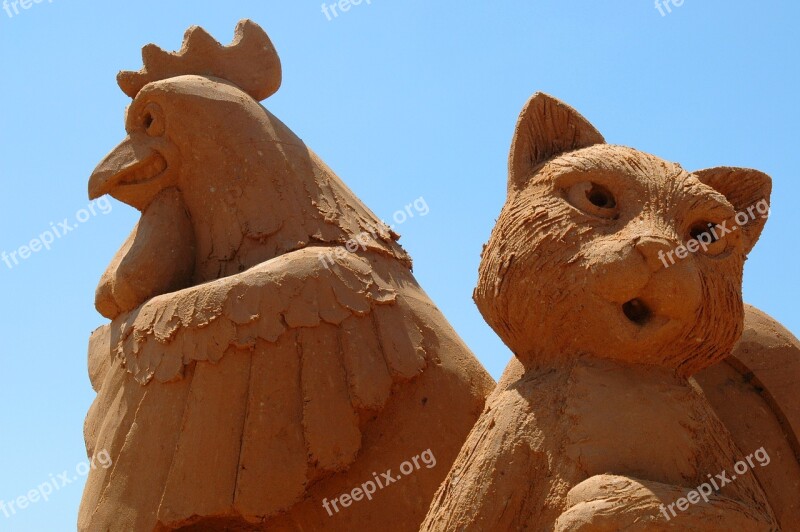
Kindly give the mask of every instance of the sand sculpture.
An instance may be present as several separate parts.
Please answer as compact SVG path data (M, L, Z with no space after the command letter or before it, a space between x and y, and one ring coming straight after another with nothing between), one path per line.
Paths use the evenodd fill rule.
M796 529L800 520L800 393L800 341L779 323L756 308L745 305L744 332L729 358L696 374L695 378L720 419L730 431L740 450L764 448L769 451L770 463L768 467L758 467L752 471L759 483L764 489L771 507L782 529L787 531Z
M536 93L521 113L511 150L507 201L483 253L474 299L484 317L515 355L436 496L421 529L427 531L561 530L778 530L777 517L797 516L797 439L798 417L796 383L778 374L781 367L799 375L797 340L755 309L748 309L748 332L730 356L742 333L745 310L741 297L742 264L762 231L768 211L771 179L759 171L722 167L691 173L677 165L629 148L607 145L598 131L572 108L546 95ZM778 453L783 466L765 466ZM692 376L707 386L708 398Z
M151 44L143 49L144 69L118 75L119 86L133 100L126 114L126 139L99 164L88 185L91 198L108 194L142 211L141 219L101 279L96 298L97 310L112 321L91 335L88 368L97 397L86 418L85 435L89 455L106 449L113 460L113 468L91 471L80 508L79 530L417 530L431 499L480 413L494 383L413 278L409 255L395 242L399 237L382 224L301 140L257 102L277 91L282 76L279 59L266 33L251 21L239 23L233 44L223 47L201 28L189 28L180 52L170 54Z

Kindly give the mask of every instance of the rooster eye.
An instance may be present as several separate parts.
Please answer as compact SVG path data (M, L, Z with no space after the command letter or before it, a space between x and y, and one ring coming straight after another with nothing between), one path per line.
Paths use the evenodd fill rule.
M567 200L575 207L582 211L594 216L602 218L613 219L617 218L619 213L617 200L614 195L608 188L593 182L583 182L574 185L567 190Z
M164 134L165 129L162 109L156 103L149 103L142 114L142 126L149 136L160 136Z

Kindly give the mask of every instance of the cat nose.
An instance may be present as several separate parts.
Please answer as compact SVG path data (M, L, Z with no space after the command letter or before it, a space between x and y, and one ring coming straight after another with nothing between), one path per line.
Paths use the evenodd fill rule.
M654 236L640 236L635 240L634 245L635 249L643 256L651 272L655 272L670 265L668 258L670 252L674 252L676 245L666 238Z

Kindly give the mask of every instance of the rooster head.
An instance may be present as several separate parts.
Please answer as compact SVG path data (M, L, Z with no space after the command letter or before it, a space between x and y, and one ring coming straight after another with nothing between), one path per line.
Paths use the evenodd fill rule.
M355 238L369 249L395 258L410 267L410 259L396 242L399 237L369 211L341 181L293 132L258 102L276 92L281 82L281 66L276 52L266 33L257 24L246 20L238 23L233 44L224 47L198 26L188 29L180 52L170 53L150 44L143 49L144 68L138 72L120 72L117 83L133 100L124 117L127 136L98 166L89 180L89 196L93 199L107 194L142 211L141 221L101 279L95 306L109 319L133 309L154 296L237 273L282 254L311 245L340 246Z

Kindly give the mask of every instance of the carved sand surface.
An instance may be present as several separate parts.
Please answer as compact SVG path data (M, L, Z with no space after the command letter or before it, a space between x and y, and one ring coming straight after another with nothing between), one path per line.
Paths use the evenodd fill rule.
M783 530L795 530L800 524L800 391L800 341L780 324L756 308L745 305L744 332L732 355L719 364L710 367L698 373L695 378L719 417L731 432L740 450L768 449L771 460L769 467L759 467L751 470L764 489L770 504Z
M298 137L257 102L277 91L281 81L280 61L267 35L254 22L242 21L231 46L222 46L198 26L187 31L181 51L170 54L151 44L143 48L143 70L119 73L118 84L133 100L126 112L126 139L101 162L89 180L90 197L110 195L142 211L141 219L102 277L95 307L112 322L94 332L89 345L89 372L97 397L86 418L85 435L89 455L104 448L113 458L113 468L91 471L80 508L79 529L88 531L213 530L417 530L433 496L478 417L494 383L412 276L410 259L393 234Z
M507 200L483 254L474 298L483 316L515 355L435 498L421 529L428 531L560 530L568 531L665 530L797 530L800 493L799 404L800 343L766 315L742 304L741 285L744 261L761 234L768 213L772 179L757 170L718 168L695 172L634 149L606 144L599 132L574 109L540 92L530 100L520 115L511 149Z

